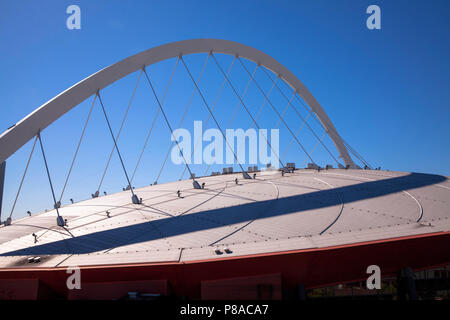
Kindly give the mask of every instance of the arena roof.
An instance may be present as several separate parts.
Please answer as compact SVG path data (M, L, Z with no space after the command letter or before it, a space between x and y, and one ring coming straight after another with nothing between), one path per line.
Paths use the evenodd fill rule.
M11 226L0 226L0 268L28 267L28 258L39 256L42 262L32 265L41 268L170 262L183 262L263 254L302 249L314 249L401 237L450 231L450 183L447 177L426 174L372 170L329 169L321 171L303 169L282 175L279 171L258 172L255 179L245 181L239 173L197 178L198 183L205 183L205 189L192 189L192 180L186 180L138 188L133 191L143 200L141 205L131 204L129 190L60 207L59 212L67 222L67 227L58 227L54 210L13 221Z

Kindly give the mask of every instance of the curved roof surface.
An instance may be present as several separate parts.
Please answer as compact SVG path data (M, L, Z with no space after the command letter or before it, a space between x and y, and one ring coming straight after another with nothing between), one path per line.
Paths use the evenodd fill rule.
M54 210L13 221L11 226L0 226L0 268L27 267L29 255L41 257L41 262L32 267L77 266L192 261L261 254L292 250L320 248L430 233L450 231L450 181L444 176L401 172L333 169L320 171L302 169L282 176L279 171L258 172L255 180L243 180L239 173L198 178L199 183L205 183L205 188L200 190L193 189L191 179L135 189L135 193L144 200L142 205L132 205L129 190L79 202L60 208L60 214L68 221L66 228L56 227L56 214ZM177 190L181 190L181 198L177 194Z

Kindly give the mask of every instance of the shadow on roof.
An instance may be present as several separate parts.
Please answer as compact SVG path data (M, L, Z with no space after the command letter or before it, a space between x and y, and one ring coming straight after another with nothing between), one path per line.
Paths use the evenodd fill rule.
M445 176L426 174L412 173L405 176L361 183L353 185L318 191L305 194L276 199L244 204L225 208L204 211L173 217L169 217L154 221L145 222L92 233L90 234L9 252L2 254L3 256L28 255L75 254L85 254L158 239L166 238L227 225L245 222L268 217L279 216L296 212L322 208L341 204L342 200L346 203L388 195L410 189L431 185L447 180Z

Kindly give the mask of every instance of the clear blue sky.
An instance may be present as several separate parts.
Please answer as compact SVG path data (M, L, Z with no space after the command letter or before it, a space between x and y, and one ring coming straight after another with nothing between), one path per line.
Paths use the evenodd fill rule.
M258 0L250 1L98 1L10 1L0 0L0 86L1 106L0 131L4 130L65 89L102 68L141 51L169 42L194 38L221 38L244 43L268 53L288 68L303 82L322 105L343 138L373 165L392 170L423 172L450 175L450 2L446 0L420 1L359 1L355 0L303 1ZM96 190L111 144L104 120L97 105L76 165L64 201L71 197L77 200L86 198ZM57 195L61 190L90 103L91 97L42 133ZM156 108L146 83L141 80L136 95L136 108L131 110L121 140L128 142L120 144L128 171L132 171ZM50 208L52 201L39 148L37 148L14 215L21 216L27 210ZM135 179L137 186L147 185L153 182L167 150L170 136L160 117L152 142ZM104 91L104 99L116 132L138 75L133 74ZM31 147L29 143L8 160L3 216L9 213ZM187 83L179 82L166 102L173 106L168 113L173 126L177 126L191 90ZM115 154L102 190L116 192L126 185L118 160ZM169 61L151 69L158 92L162 93L174 61ZM81 7L81 30L67 30L66 25L66 7L75 3ZM365 9L373 3L381 8L381 30L367 30ZM195 107L186 120L185 128L191 128L194 120L205 120L206 114L199 97L195 96L193 103ZM178 179L181 168L171 165L160 182ZM305 159L298 147L284 159L301 164ZM187 58L196 77L199 73L203 57ZM237 69L233 76L241 92L245 84L245 74ZM224 127L230 112L223 108L217 111ZM264 128L274 127L273 115L261 119ZM205 92L209 90L217 76L211 75L210 81L204 81ZM248 102L256 111L261 100L256 98ZM251 121L237 123L235 127L250 128ZM222 67L226 68L231 60L221 58ZM280 131L280 139L288 138L288 133ZM270 83L261 79L261 83L267 90ZM215 99L211 92L208 96L210 103ZM297 123L289 117L293 127Z

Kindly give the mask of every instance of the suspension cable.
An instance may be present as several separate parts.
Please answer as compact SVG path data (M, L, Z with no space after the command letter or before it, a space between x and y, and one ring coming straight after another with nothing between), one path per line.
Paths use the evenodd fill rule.
M291 102L294 96L294 93L289 100L288 103L284 109L281 115L284 119L284 117L288 109L289 105ZM275 128L278 128L281 121L279 118L277 121L277 125L276 123Z
M255 119L251 114L243 101L229 79L227 78L226 78L230 86L234 92L237 97L238 97L242 105L252 120L257 129L260 130L260 128ZM266 136L264 134L263 136L267 144L271 150L276 156L282 168L285 168L285 166L281 160L278 154L273 149ZM213 56L214 60L215 60L216 64L224 76L226 77L226 76L222 69L215 58L214 54ZM268 99L268 96L264 94L264 91L263 94L266 100L270 102ZM249 75L250 77L251 75L249 71L245 68L245 69ZM242 65L242 63L240 57L238 57L238 59ZM256 79L252 81L256 84Z
M269 99L268 100L269 104L277 115L288 130L295 139L298 144L311 161L314 163L313 159L311 157L304 147L297 138L294 134L290 128L287 124L273 105ZM265 96L264 92L257 82L256 79L254 82L257 87L261 93ZM249 71L248 70L245 66L239 58L240 63L248 74L250 75Z
M321 121L320 121L316 118L315 114L312 110L312 109L307 107L303 101L297 96L297 92L292 89L291 86L287 86L288 88L291 92L304 108L308 113L311 113L311 111L313 115L313 119L327 132L328 131L324 126ZM263 69L263 72L264 70L266 74L268 77L268 75L267 71Z
M190 169L188 164L182 151L180 146L179 145L178 141L174 135L173 130L163 109L159 99L153 86L145 69L145 66L143 66L143 72L144 72L148 82L159 107L163 116L168 127L171 132L172 137L176 142L176 144L180 153L189 172L191 177L193 177L192 172Z
M242 97L243 100L247 93L247 91L248 89L258 68L259 68L259 65L256 65L252 74L252 75L247 83L243 93L241 97ZM238 101L236 104L234 111L230 120L227 126L228 129L231 125L238 111L240 106L240 102ZM208 166L205 171L204 174L204 176L206 176L212 164L208 164Z
M305 125L308 127L315 137L321 144L326 150L334 160L337 164L339 164L338 160L335 157L326 146L322 141L317 135L313 129L311 128L307 122L305 122ZM291 106L299 118L303 121L304 119L298 111L293 104L287 104ZM287 101L289 100L279 87L278 85L277 88L277 89L286 100ZM263 70L266 75L266 76L270 78L266 70Z
M277 74L276 79L272 81L272 85L270 89L267 94L267 98L266 98L261 106L258 111L255 117L255 120L257 120L263 109L267 101L271 94L274 87L275 86L278 79L279 78Z
M324 130L327 134L328 132L328 130L320 120L316 117L315 112L313 112L311 108L308 108L302 100L298 97L297 92L292 89L291 86L287 86L289 90L293 93L295 97L305 109L309 113L311 113L312 111L313 118ZM328 152L333 158L337 163L338 165L340 164L327 148L324 145L325 149L327 149ZM266 70L265 70L264 70L267 76L268 74ZM294 110L296 110L297 115L298 113L298 112L295 107ZM286 98L284 94L282 95ZM283 92L280 90L279 88L280 92Z
M344 145L348 151L349 151L356 157L364 164L368 166L370 168L372 168L373 167L369 165L367 161L365 161L363 157L359 154L341 137L342 142L343 140ZM324 125L317 117L317 115L313 112L312 112L313 118L324 130L327 134L328 132L328 130ZM296 99L301 103L306 110L308 110L303 101L296 95ZM290 90L295 93L292 89L292 88L289 87ZM313 109L309 109L309 112L311 112L312 110Z
M259 126L257 125L257 121L267 101L265 98L259 109L255 117L254 118L254 122L251 127L252 128L256 125L259 130ZM283 169L284 165L281 161L280 158L277 153L273 150L268 142L267 138L263 135L263 136L267 143L278 159ZM277 80L278 80L278 75L274 81L273 79L272 85L267 95L267 97L269 97L274 87ZM253 80L254 73L253 73L251 78L250 81L251 83ZM234 117L233 115L233 118L230 120L233 121ZM230 124L228 127L231 125L231 121ZM209 170L209 167L206 169ZM239 103L238 101L238 105L239 107ZM226 79L228 76L227 74Z
M53 186L51 179L49 170L45 154L41 138L40 131L38 131L37 136L39 140L43 158L46 169L47 174L54 202L54 207L56 210L56 212L59 219L60 216L57 203Z
M11 218L16 205L24 180L33 154L38 137L37 135L36 135L28 160L26 165L25 170L20 183L15 199L10 213L9 218Z
M138 160L135 167L131 178L131 183L134 179L134 177L141 160L144 152L148 143L155 124L160 112L160 109L158 108L150 129L145 141L144 145L142 149ZM171 84L173 77L178 65L179 61L179 57L178 57L175 64L173 69L168 83L165 89L161 102L163 104L165 100L166 95Z
M305 118L305 119L300 126L296 133L296 136L298 136L304 126L305 121L306 122L310 115L312 110L310 110L308 114ZM284 153L285 154L286 154L292 145L295 140L292 138Z
M214 55L213 56L216 64L220 70L227 80L227 81L244 108L252 120L257 129L260 130L260 128L256 121L256 119L252 116L247 107L241 98L229 79L225 74L219 64ZM267 144L271 150L276 156L283 169L285 166L281 160L278 154L273 149L266 136L263 135L264 138ZM265 101L268 101L268 96L263 93L265 97ZM249 75L251 76L250 72L246 69ZM242 63L242 62L238 56L238 60ZM256 84L256 79L252 81ZM265 103L266 102L264 102L263 107Z
M115 140L116 142L119 138L121 133L126 119L132 102L134 98L135 94L137 88L142 74L142 69L139 74L138 78L131 97L129 102L120 127L116 137ZM112 149L109 155L108 160L101 179L99 185L97 189L97 191L99 191L101 187L108 169L111 160L115 147L115 145L113 145ZM131 184L129 187L131 188Z
M93 109L97 96L98 95L94 95L94 98L92 103L86 120L79 140L73 159L67 175L65 181L58 203L60 206L61 201L67 185L70 176L77 156L82 141L89 121L92 113Z
M132 194L132 198L133 198L137 197L135 195L128 176L124 163L117 145L117 142L115 138L108 118L99 91L97 91L97 95L104 115L112 138L114 143L114 146L116 150L120 160L124 173L128 183L129 188Z
M328 130L324 125L317 117L315 113L316 112L312 112L312 109L306 107L305 103L297 96L295 91L290 87L288 85L290 91L295 94L295 97L309 113L312 113L313 117L313 118L325 131L325 133L328 133ZM370 169L371 167L368 162L363 159L361 155L358 156L358 154L349 144L345 142L345 141L341 136L341 139L348 151L349 151L363 163L369 167Z
M341 138L348 150L354 155L365 165L370 168L372 168L372 166L354 149L343 139Z
M341 136L341 140L343 141L345 147L363 163L369 167L370 169L371 167L362 157L362 156L357 153L349 144L345 142L345 141ZM294 93L296 98L307 111L311 112L312 110L313 109L308 109L303 101L299 98L294 90L289 86L288 85L289 90ZM324 125L317 117L314 112L312 112L313 116L313 119L324 129L327 134L328 130Z
M208 115L205 123L203 127L202 128L202 132L201 134L195 142L193 150L196 150L197 147L199 142L201 141L201 137L203 136L204 129L207 125L211 117L211 116L208 112ZM211 108L212 112L214 110L216 105L223 90L226 81L225 78L222 82L221 86L213 104ZM234 57L232 62L229 67L226 74L230 74L236 60L236 57ZM182 179L185 173L185 169L184 169L180 177L180 181ZM191 157L193 152L193 151L191 151ZM196 90L194 86L194 91ZM208 54L209 58L210 54Z
M348 151L349 151L363 163L369 167L369 168L373 168L367 163L369 162L365 161L363 157L356 152L349 144L345 142L345 140L341 137L342 142L343 140L344 145ZM324 129L327 134L328 130L320 120L319 120L314 112L312 112L313 116L313 119ZM296 95L295 95L297 100L301 103L306 110L308 110L303 101ZM290 90L294 93L296 93L292 90L293 89L289 87ZM313 109L309 109L309 112L313 111L311 110Z
M185 117L193 99L193 97L196 91L195 87L194 87L183 114L178 127L179 128L181 127L184 121ZM156 183L158 182L166 163L172 148L173 144L173 142L172 142L166 155L162 165L158 173L157 177L155 181ZM210 54L208 54L205 60L200 74L197 80L197 84L198 84L202 77L205 69L209 60ZM183 172L183 175L186 169L186 165ZM179 61L180 57L179 56L177 61Z
M317 141L311 152L311 154L315 151L319 144L319 141ZM307 163L308 160L307 159L303 162L303 166L301 167L305 167ZM322 139L326 136L327 132L324 132L322 138Z
M195 82L193 77L186 64L182 56L180 56L180 58L187 72L193 83L194 83L197 90L204 103L217 127L220 131L226 143L232 151L235 159L240 168L241 168L244 178L249 179L251 179L247 172L244 170L235 153L232 149L224 133L212 112L212 111L209 106L200 90L198 86ZM211 51L210 53L214 60L216 60L215 57Z

